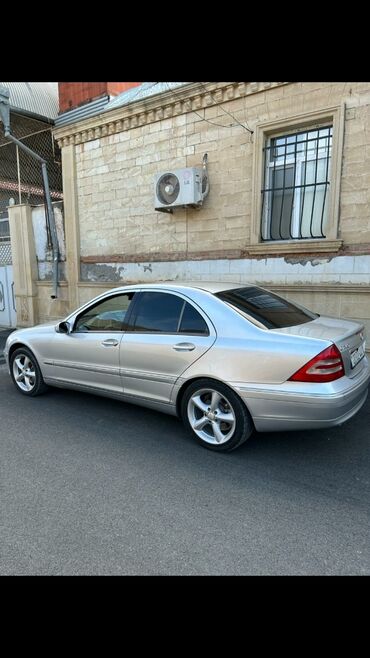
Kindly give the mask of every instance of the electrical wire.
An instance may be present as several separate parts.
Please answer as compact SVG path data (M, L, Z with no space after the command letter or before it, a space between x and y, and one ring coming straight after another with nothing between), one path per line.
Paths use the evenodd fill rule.
M225 128L230 127L234 127L232 123L227 125L214 122L207 119L196 111L197 110L191 110L193 114L194 112L201 120L211 124L212 125L214 125ZM191 106L191 100L189 99L184 99L180 96L172 89L169 87L168 83L164 83L167 85L168 90L172 92L181 102L186 103L190 103Z
M222 106L222 104L218 104L221 110L226 114L227 114L234 120L242 127L250 133L253 134L254 131L250 129L247 122L245 122L247 126L245 126L233 115L227 110L225 110ZM211 93L213 92L207 90L206 85L205 87L204 83L200 82L201 86L209 93L213 101L214 99Z
M216 123L216 121L211 121L200 114L196 110L192 110L191 107L191 100L189 99L183 98L177 94L174 90L169 87L167 82L165 83L167 86L169 92L170 90L173 94L177 98L183 103L190 103L190 109L192 113L197 115L203 121L205 121L213 126L218 126L221 128L231 128L235 127L230 123L226 127L224 123Z
M225 114L228 114L238 123L234 124L226 124L228 125L218 123L205 118L205 117L200 114L195 110L190 110L194 113L202 120L212 125L224 128L235 127L239 125L252 134L254 133L250 128L245 126L240 122L229 112L224 110L220 104L217 105L223 110ZM184 99L179 96L174 90L169 87L168 83L165 83L169 91L170 91L184 103L191 103L191 99ZM202 83L200 83L207 92L210 93ZM211 94L212 101L214 99ZM205 108L204 111L205 113Z
M254 133L250 128L245 126L235 117L228 111L223 108L222 105L217 103L214 99L211 92L208 91L204 84L200 82L203 88L210 94L212 99L220 108L224 113L229 115L237 124L223 124L207 119L195 110L190 110L194 113L202 120L212 125L224 128L235 127L238 125L240 126L252 134ZM179 98L182 102L191 104L191 99L184 99L179 96L174 89L170 87L168 82L163 83L167 86L167 90L173 93L175 97ZM135 94L130 98L129 103L133 102L142 90L142 85L139 85L137 90ZM159 82L153 82L150 87L148 87L146 91L151 89ZM204 111L205 114L205 108Z

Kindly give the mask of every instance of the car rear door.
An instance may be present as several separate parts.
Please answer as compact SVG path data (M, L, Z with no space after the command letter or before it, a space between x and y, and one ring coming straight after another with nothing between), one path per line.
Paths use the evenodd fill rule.
M203 311L185 295L178 293L151 289L138 294L133 311L129 329L125 332L120 345L120 363L125 397L149 400L165 403L169 403L172 389L174 384L184 371L210 348L216 339L216 333L212 323Z

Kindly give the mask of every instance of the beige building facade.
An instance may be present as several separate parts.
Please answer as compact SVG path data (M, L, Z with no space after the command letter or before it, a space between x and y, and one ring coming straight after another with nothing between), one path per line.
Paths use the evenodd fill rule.
M34 281L34 315L40 321L61 316L104 290L130 282L151 282L170 279L207 280L218 279L240 283L254 282L274 290L318 312L362 320L370 337L370 83L286 83L229 82L221 83L193 83L137 100L54 130L54 136L62 150L65 238L65 281L61 283L57 300L51 300L49 281ZM187 167L201 167L204 154L208 154L209 193L200 208L177 207L172 214L154 210L154 175Z

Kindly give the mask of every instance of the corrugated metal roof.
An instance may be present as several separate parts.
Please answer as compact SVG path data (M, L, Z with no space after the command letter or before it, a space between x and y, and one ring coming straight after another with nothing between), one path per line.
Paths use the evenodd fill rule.
M58 93L58 82L1 82L0 84L9 89L10 97L10 105L12 108L26 111L38 116L53 119L57 117L59 108Z
M134 87L116 96L105 106L104 111L108 111L145 98L171 90L189 83L185 82L146 82L138 87Z
M55 119L55 123L56 127L73 123L80 120L93 116L102 112L109 101L109 96L107 95L97 99L86 104L63 113Z

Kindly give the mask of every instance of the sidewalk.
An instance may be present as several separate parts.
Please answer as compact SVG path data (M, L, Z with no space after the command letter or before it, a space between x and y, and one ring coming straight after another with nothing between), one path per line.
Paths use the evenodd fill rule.
M0 364L4 363L5 361L3 356L3 352L5 345L7 337L14 331L15 331L15 328L4 328L0 327Z

